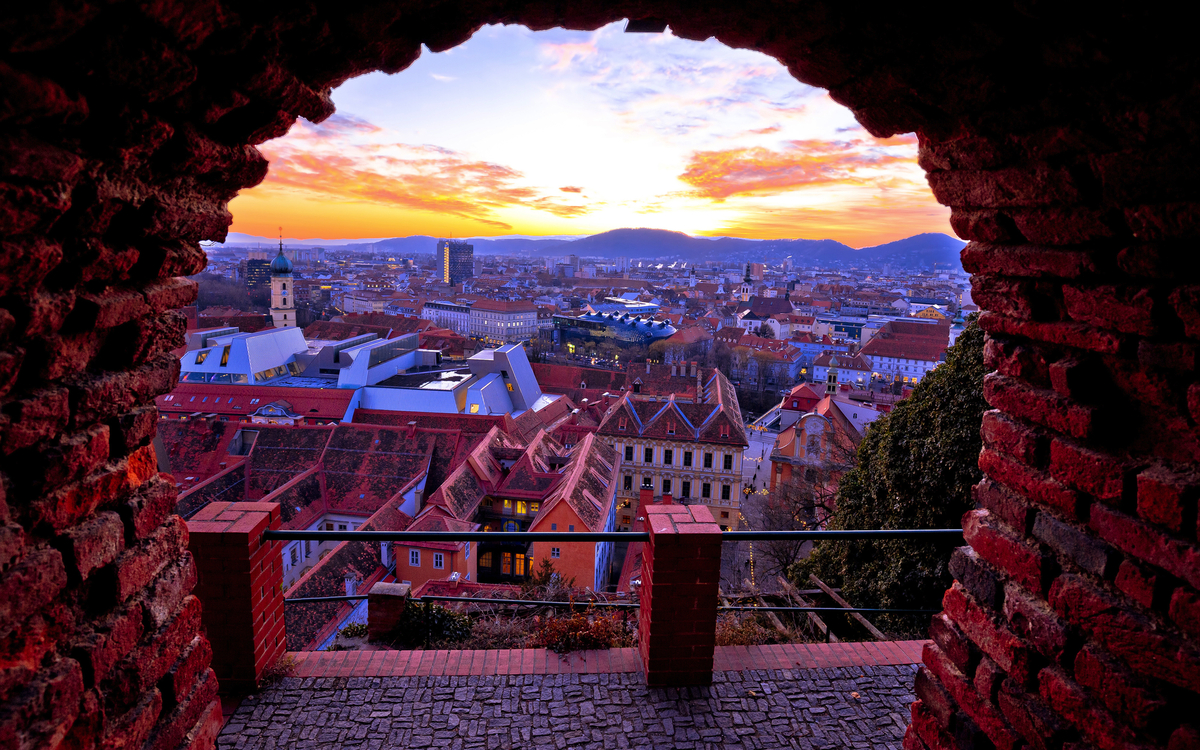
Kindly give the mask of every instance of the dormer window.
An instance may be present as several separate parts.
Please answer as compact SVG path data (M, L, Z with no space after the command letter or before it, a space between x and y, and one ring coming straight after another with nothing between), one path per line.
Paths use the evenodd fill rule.
M667 433L670 435L674 435L676 432L676 424L672 421L668 422L667 429Z
M720 438L728 438L730 434L729 425L722 425L720 428Z
M623 417L619 419L618 427L619 431L625 431L627 428L627 419Z

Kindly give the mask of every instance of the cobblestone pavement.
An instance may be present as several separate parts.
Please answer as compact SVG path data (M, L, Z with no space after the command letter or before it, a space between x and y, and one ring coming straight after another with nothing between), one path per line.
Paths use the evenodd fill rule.
M218 738L218 748L660 748L899 748L909 715L915 665L718 672L711 688L647 689L639 673L438 677L289 678L240 704Z

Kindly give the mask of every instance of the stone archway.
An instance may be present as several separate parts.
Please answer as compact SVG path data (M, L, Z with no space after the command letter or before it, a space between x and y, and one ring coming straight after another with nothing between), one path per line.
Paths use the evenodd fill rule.
M1196 58L1183 28L1150 11L1081 16L1053 5L963 6L891 16L840 3L516 2L315 2L279 5L209 0L110 4L51 1L7 9L0 19L0 472L0 737L11 745L120 740L128 746L204 745L219 709L192 590L195 574L173 506L175 489L155 473L153 397L170 389L179 367L170 354L185 326L178 309L196 295L186 277L205 264L199 240L224 238L232 196L262 179L268 166L253 145L283 134L298 115L318 122L332 113L329 88L363 71L399 71L415 59L423 42L435 51L454 47L485 22L593 28L623 17L665 19L677 35L761 50L782 60L799 80L829 89L877 137L916 131L930 185L968 245L963 254L989 335L987 397L979 510L966 521L972 550L960 554L944 614L935 620L907 746L1057 744L1078 739L1102 747L1133 743L1196 746L1195 718L1181 714L1200 682L1200 549L1197 545L1200 277L1196 256Z

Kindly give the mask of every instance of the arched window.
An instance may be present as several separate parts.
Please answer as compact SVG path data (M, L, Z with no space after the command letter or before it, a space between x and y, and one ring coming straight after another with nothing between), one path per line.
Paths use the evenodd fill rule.
M286 282L283 282L281 287L283 291L286 291Z

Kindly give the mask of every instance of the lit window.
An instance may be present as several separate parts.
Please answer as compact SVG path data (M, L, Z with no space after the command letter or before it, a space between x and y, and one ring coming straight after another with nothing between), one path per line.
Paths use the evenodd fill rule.
M478 413L480 404L476 403L472 403L470 407L469 413L474 414Z
M529 511L532 513L538 513L540 506L540 502L536 501L531 501L529 504Z
M415 567L420 567L420 551L413 548L410 552L410 566Z
M485 568L491 568L493 565L493 553L490 551L480 553L478 566Z
M443 553L434 553L433 558L433 567L440 570L444 568L444 557Z
M560 559L560 548L556 547L551 547L551 558L556 559Z
M515 557L515 574L521 576L525 575L526 561L526 555L517 554Z
M516 513L524 515L527 511L527 505L525 501L517 501L516 506Z

